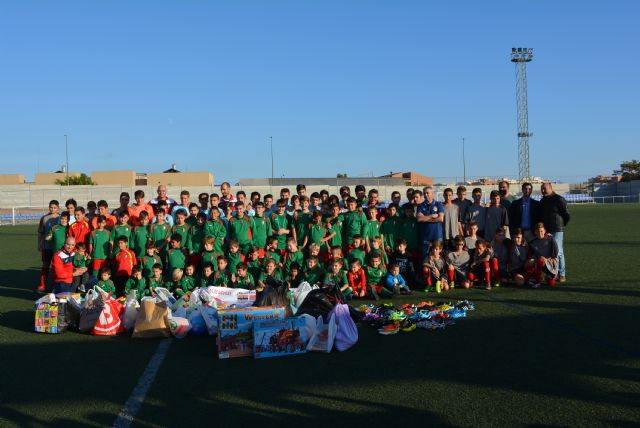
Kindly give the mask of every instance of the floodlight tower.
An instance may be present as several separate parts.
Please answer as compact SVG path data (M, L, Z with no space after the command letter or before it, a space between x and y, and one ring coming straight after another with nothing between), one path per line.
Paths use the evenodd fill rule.
M511 62L515 63L516 75L516 91L517 105L518 127L518 148L519 182L530 181L531 177L530 171L529 148L529 139L533 134L528 131L528 110L527 83L526 64L532 61L533 57L533 48L512 48L511 55Z

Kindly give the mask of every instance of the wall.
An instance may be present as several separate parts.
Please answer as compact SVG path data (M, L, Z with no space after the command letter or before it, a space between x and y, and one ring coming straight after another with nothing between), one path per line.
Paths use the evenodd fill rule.
M67 174L65 173L35 173L35 185L55 185L55 181L59 179L66 180ZM68 177L74 177L82 175L77 172L70 172Z
M178 173L147 173L147 186L156 186L160 184L164 184L168 186L213 186L213 175L208 172L182 172Z
M134 170L121 170L119 171L95 171L91 173L91 177L94 182L100 185L116 185L133 186L135 185L136 173Z
M597 183L593 185L593 196L596 197L625 196L629 196L637 198L640 193L640 179L635 181L612 183Z
M20 174L0 174L0 185L10 185L23 184L25 183L25 179L24 175Z

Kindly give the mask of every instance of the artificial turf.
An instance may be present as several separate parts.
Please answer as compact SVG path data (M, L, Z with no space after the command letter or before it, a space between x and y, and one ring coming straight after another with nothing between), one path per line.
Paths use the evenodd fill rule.
M217 360L213 337L192 337L173 341L133 425L142 426L200 425L205 426L320 426L334 425L401 426L408 424L471 426L499 425L556 426L637 425L640 418L640 343L637 336L640 317L640 205L572 206L572 220L565 234L568 281L554 288L529 289L455 290L440 295L424 294L394 299L395 303L416 302L422 299L454 300L468 297L477 307L466 319L442 331L417 331L382 337L366 325L359 326L360 342L349 351L260 360L246 359ZM155 340L134 340L129 337L102 338L68 332L58 336L33 333L33 305L39 262L35 247L35 226L0 227L0 347L3 376L0 382L0 426L61 426L112 425L159 343Z

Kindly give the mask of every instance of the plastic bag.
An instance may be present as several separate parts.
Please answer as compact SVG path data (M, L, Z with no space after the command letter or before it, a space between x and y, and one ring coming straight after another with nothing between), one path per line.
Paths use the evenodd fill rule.
M130 331L134 327L138 309L140 306L136 298L136 291L132 290L128 296L124 306L123 327L125 331Z
M98 319L93 329L92 334L98 336L113 336L117 334L121 324L120 314L123 308L122 304L115 300L111 299L106 302L105 303Z
M306 281L301 283L298 287L290 290L292 294L292 310L295 315L299 307L301 306L309 292L314 288Z
M298 316L298 318L303 319L305 322L306 336L309 341L313 336L315 332L316 328L317 320L312 316L308 314L303 314Z
M203 335L208 334L207 326L203 317L200 311L200 308L195 308L191 313L188 318L188 320L191 325L191 329L189 332L190 335Z
M314 289L308 292L302 303L298 306L296 315L308 314L316 318L319 316L323 316L327 321L329 313L338 302L339 304L339 291L332 290L324 288L326 289Z
M337 304L332 311L332 315L335 315L335 319L337 327L334 344L338 351L345 351L357 343L358 339L358 330L350 314L349 307L347 304Z
M178 317L174 317L169 321L169 325L172 335L177 338L183 338L190 332L191 326L189 322L186 318Z
M67 328L77 330L80 322L80 318L83 307L81 301L71 296L67 300L66 310Z
M94 328L99 318L105 303L102 296L98 291L92 289L87 292L84 306L81 312L78 329L82 332L91 332Z
M290 305L290 301L288 295L288 286L286 282L274 280L272 277L267 278L265 287L263 291L257 293L255 302L254 302L253 306L260 307L272 306L285 308L285 317L294 316Z
M327 323L325 324L321 315L317 319L316 330L309 342L307 346L307 350L329 353L333 347L336 331L335 315L331 314Z
M209 335L217 335L218 323L217 310L214 308L207 305L200 305L199 309L204 320Z
M171 294L169 290L163 287L158 287L155 289L156 297L159 301L167 302L167 305L170 309L177 301L173 295Z
M132 336L134 338L168 337L172 336L169 325L169 311L166 302L155 302L155 299L149 299L143 298L140 303L140 308L138 311Z

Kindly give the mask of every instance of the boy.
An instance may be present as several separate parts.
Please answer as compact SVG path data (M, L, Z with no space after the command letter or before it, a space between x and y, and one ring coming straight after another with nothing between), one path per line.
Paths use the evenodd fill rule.
M347 274L347 279L350 287L353 291L354 297L359 298L363 298L367 296L367 291L374 298L378 300L377 294L374 290L367 287L366 280L366 275L362 266L360 260L356 259L352 264Z
M213 271L217 271L217 259L221 254L214 251L214 245L215 241L214 237L210 236L205 236L203 243L203 250L201 254L201 258L203 266L208 263L212 264Z
M116 291L113 281L110 279L111 273L109 268L104 267L99 270L100 279L96 285L108 294L113 295Z
M89 279L88 269L90 265L91 258L86 253L86 248L85 244L81 242L76 245L75 250L75 254L73 257L73 261L74 271L77 270L79 275L73 277L73 289L82 292L86 292L86 285Z
M290 288L297 288L303 280L302 276L301 269L297 262L291 264L289 275L284 279L289 285Z
M129 224L128 225L129 216L127 211L119 211L117 218L117 223L113 229L112 238L114 242L118 242L118 237L123 236L127 238L127 242L131 242L131 238L132 230ZM119 248L115 247L113 255L115 256L119 252Z
M106 200L99 200L97 204L98 212L98 216L94 217L91 224L91 227L94 231L97 227L98 217L103 216L106 222L105 228L110 231L112 230L115 225L117 221L116 217L108 213L108 204ZM75 221L78 221L77 217Z
M230 238L238 243L243 255L247 253L252 246L252 235L253 223L252 218L245 214L245 204L241 201L235 202L236 215L229 220L229 224Z
M284 276L288 277L290 274L292 263L297 263L298 266L303 266L304 258L302 252L298 250L297 242L294 237L290 237L287 241L287 252L285 256L284 267Z
M162 274L163 268L161 264L157 263L157 264L153 265L152 272L152 277L148 281L148 288L151 296L155 296L155 290L159 287L164 287L165 283Z
M372 246L372 242L375 237L381 237L380 224L377 218L378 213L377 209L375 205L368 207L367 211L369 215L369 219L366 224L365 231L364 239L367 252L371 252Z
M253 218L252 238L254 247L258 247L260 250L260 257L264 257L264 250L267 242L267 238L272 235L271 223L269 218L265 214L265 206L262 202L258 201L254 204L255 214Z
M327 230L322 222L322 213L318 210L312 212L312 224L309 225L308 242L311 244L315 244L319 246L321 252L327 254L327 248L326 243L329 238L326 238Z
M263 261L264 266L266 267L266 263L269 259L273 259L276 263L276 266L282 266L282 262L281 257L282 253L278 248L278 238L272 236L267 239L267 246L264 254Z
M136 298L138 301L142 299L142 297L150 296L150 292L148 288L145 280L142 276L142 271L140 266L135 266L132 270L132 276L127 281L125 285L124 294L126 296L132 291L136 291Z
M203 240L205 237L205 232L206 214L199 211L196 215L197 223L191 226L188 231L186 247L189 257L189 262L193 264L197 272L201 271L202 261L201 255L203 244Z
M240 263L244 262L244 256L240 250L240 245L238 241L232 238L229 243L229 250L227 255L228 261L228 266L229 270L232 275L237 273L237 267Z
M466 250L471 253L475 248L475 244L478 239L478 225L474 220L467 222L467 234L464 240Z
M174 233L170 239L170 248L168 251L168 264L167 275L171 278L174 270L179 269L184 270L186 263L186 259L185 250L181 247L182 236L178 233Z
M443 224L444 232L444 246L446 250L453 251L455 248L454 238L457 236L464 236L460 219L460 214L458 205L453 202L453 190L450 188L446 188L444 192L444 201L443 205L444 209L444 220Z
M448 279L450 287L454 288L456 283L458 284L462 284L464 288L469 288L470 284L467 278L469 267L470 257L468 251L465 250L465 241L458 235L454 240L455 250L448 253L447 258L447 265Z
M372 247L370 251L365 258L365 263L369 263L371 257L376 254L380 256L381 262L382 267L386 269L389 262L387 254L381 248L383 240L382 236L375 236L371 243Z
M457 198L453 200L453 203L457 205L459 210L459 221L464 224L466 221L466 216L468 208L472 205L472 201L466 198L467 190L465 186L459 186L456 192Z
M63 247L68 234L69 226L69 214L66 210L59 215L59 219L60 223L55 225L50 229L50 233L46 236L45 240L52 242L52 248L54 253L58 251ZM84 244L84 241L79 242Z
M92 259L91 263L92 273L94 277L98 277L99 272L104 268L108 268L108 258L112 251L113 244L110 232L105 228L107 223L106 219L104 215L99 215L95 218L96 222L96 229L91 232L89 239L89 252Z
M507 231L509 223L507 209L501 205L501 200L500 193L494 189L490 194L490 206L486 208L486 215L484 229L484 239L491 242L499 230Z
M153 270L156 265L160 265L161 271L163 264L161 258L156 254L156 250L155 245L152 241L148 241L146 245L145 254L143 258L139 259L139 266L141 266L143 276L146 280L153 276Z
M213 286L215 281L215 274L214 264L210 262L203 263L203 274L200 280L200 287L205 288L209 286Z
M38 292L44 292L47 279L50 269L51 261L54 254L52 241L46 240L46 236L50 235L52 227L59 223L59 202L56 200L51 200L48 206L49 212L40 219L38 227L37 241L41 256L40 281L38 287Z
M404 279L400 273L400 267L396 264L391 264L385 280L386 288L393 294L401 294L405 295L412 294Z
M481 280L484 288L491 291L491 267L490 263L491 259L491 254L488 242L483 239L478 239L476 242L476 246L472 256L469 268L468 278L471 283Z
M406 243L408 252L415 261L418 257L418 233L417 222L414 213L414 207L409 203L402 206L404 215L400 223L400 236Z
M362 236L358 235L354 235L352 240L353 244L347 247L347 259L349 262L351 265L355 259L359 260L363 266L365 262L365 252L361 249L363 241Z
M187 240L189 231L189 227L186 223L186 214L184 210L179 210L176 214L175 224L172 228L172 234L179 234L181 237L181 247L186 249L187 244Z
M138 219L139 225L134 227L131 234L131 238L132 248L137 258L142 258L145 256L147 243L150 237L149 224L149 215L147 211L140 211Z
M159 208L156 213L155 222L150 227L150 237L154 244L158 254L163 261L166 260L168 242L170 238L171 230L171 226L165 222L165 211L163 208Z
M278 281L282 281L282 276L280 272L276 267L276 263L274 259L267 259L265 266L265 272L263 272L258 282L258 286L256 288L257 291L262 291L266 285L268 277L274 280Z
M392 254L391 258L391 262L399 266L400 271L399 271L403 278L407 278L412 279L415 275L414 259L408 254L406 241L401 238L396 241L396 251Z
M395 244L396 240L400 238L400 219L397 214L398 205L392 202L387 209L387 218L382 223L380 227L380 233L383 237L383 249L387 254L391 254L394 250L396 246Z
M122 235L117 238L118 250L119 250L115 258L115 271L114 280L116 287L117 296L123 296L125 286L128 278L131 276L133 267L136 263L135 254L128 247L128 240L126 236Z
M140 220L140 216L142 212L146 212L148 220L151 221L155 214L151 205L147 204L145 201L145 193L141 190L137 190L134 194L135 203L130 206L128 210L130 218L131 223L133 226L137 226L141 224Z
M251 290L255 290L255 283L253 277L248 272L248 267L246 263L242 262L237 265L237 273L232 275L232 286L235 288L239 288Z
M304 273L304 280L308 282L311 285L320 285L324 279L325 273L324 269L320 266L318 256L310 256L307 260L306 265L306 269Z
M159 200L156 205L156 216L153 221L153 223L157 223L157 212L161 209L165 212L164 221L166 223L171 227L173 227L174 223L174 219L173 217L170 213L170 209L169 205L166 200Z
M223 254L223 249L224 241L227 234L227 230L224 222L220 218L220 213L217 208L211 210L210 213L211 220L206 223L204 227L204 232L205 236L213 237L213 243L212 250L218 254Z
M218 257L217 262L218 269L214 276L214 286L226 287L230 284L231 280L231 274L227 269L228 263L228 259L223 255Z
M198 221L197 216L200 212L199 206L196 203L192 202L189 206L189 215L186 220L185 222L190 228L195 226L196 225ZM203 212L205 216L205 220L206 220L206 216L207 214Z
M494 287L499 287L504 280L506 282L508 275L508 267L510 252L511 241L505 237L505 230L499 230L491 243L491 250L493 254L493 259L497 260L497 268L493 274L492 279Z
M262 272L262 266L260 256L260 248L254 246L250 251L245 259L245 261L248 267L248 273L252 276L254 280L254 285L258 281Z
M337 204L332 204L330 207L331 211L331 215L327 218L327 222L328 236L326 237L329 247L338 246L342 247L343 242L342 235L343 235L342 228L344 218L341 212L340 206Z
M185 283L188 290L193 290L197 285L197 280L195 276L196 268L196 266L191 263L190 263L186 265L186 266L183 278L183 282Z
M277 212L271 215L271 223L273 236L277 238L277 247L283 255L287 246L287 240L288 236L291 232L292 226L290 217L286 213L286 203L284 199L279 199L277 202Z
M78 206L75 212L76 221L72 225L70 222L70 226L67 232L68 236L75 237L76 243L82 242L88 244L89 237L91 229L88 222L84 216L84 208ZM94 220L98 219L96 217Z
M294 213L293 217L295 226L294 231L294 235L296 238L298 247L305 248L308 241L308 233L312 220L312 214L309 209L310 203L309 198L305 195L300 197L301 205L301 210Z
M323 283L323 287L333 290L339 290L344 298L350 301L353 291L349 285L346 273L342 270L343 264L341 259L337 259L332 262L330 271L325 276Z
M366 267L367 286L374 290L377 295L384 297L391 297L393 294L382 285L381 283L387 272L381 266L381 260L379 255L374 255L370 261L370 265Z
M355 198L349 197L347 200L348 211L344 215L343 227L344 237L343 245L353 244L355 235L359 235L362 237L367 223L366 217L364 213L358 209L358 205Z
M444 250L442 242L438 240L433 242L428 256L423 265L423 269L428 266L429 272L429 278L427 281L430 287L435 281L435 289L436 293L440 293L443 290L449 290L449 287L446 262L443 256L443 250Z
M273 195L269 194L265 194L267 195L264 195L263 201L265 208L265 216L270 217L273 212Z
M482 192L481 188L474 188L472 192L472 196L473 202L467 209L465 218L465 222L470 223L468 222L474 221L478 226L478 236L484 238L484 228L486 217L486 208L482 201ZM471 250L475 247L467 247Z

